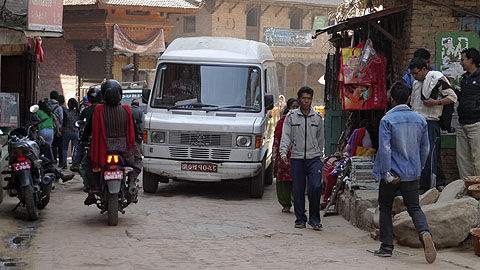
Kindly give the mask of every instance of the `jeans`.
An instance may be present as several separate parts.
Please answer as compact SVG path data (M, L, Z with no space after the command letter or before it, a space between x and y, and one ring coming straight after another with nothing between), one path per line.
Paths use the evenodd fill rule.
M379 204L380 216L379 220L381 248L387 251L392 251L394 247L392 212L392 207L396 191L400 189L407 210L412 219L417 232L419 233L419 239L421 239L422 234L430 231L426 218L419 204L418 181L403 181L395 185L386 183L384 179L381 179L380 184L378 200Z
M54 136L54 131L53 129L45 128L38 131L38 135L42 136L45 140L47 144L51 147L53 142Z
M84 152L85 143L81 141L78 141L74 148L72 155L72 164L77 164L78 166L83 159L85 151Z
M72 142L71 146L72 150L72 154L74 152L73 149L77 144L79 137L79 132L64 132L62 138L62 150L63 152L61 165L64 166L68 165L67 164L67 158L68 146L70 141Z
M427 121L428 134L430 146L430 152L421 175L422 190L426 191L437 186L441 186L445 185L445 178L441 164L440 159L440 127L438 121L431 121Z
M459 123L456 128L456 159L457 165L459 170L460 178L464 178L466 176L476 176L480 175L480 122L478 122L473 124L463 125Z
M308 223L313 226L320 224L320 202L322 182L321 174L323 165L321 159L318 157L310 160L296 159L291 159L291 172L294 196L294 210L296 217L295 224L303 224L307 223L307 218L305 214L305 192L306 180L308 176L308 186L307 190L309 203L309 216Z

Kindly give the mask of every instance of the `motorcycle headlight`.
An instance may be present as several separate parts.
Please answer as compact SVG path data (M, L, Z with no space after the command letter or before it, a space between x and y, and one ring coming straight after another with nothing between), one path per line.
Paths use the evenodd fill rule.
M152 142L157 143L165 143L165 132L161 131L153 131L151 137Z
M236 140L237 146L242 147L250 147L252 141L251 136L239 135Z

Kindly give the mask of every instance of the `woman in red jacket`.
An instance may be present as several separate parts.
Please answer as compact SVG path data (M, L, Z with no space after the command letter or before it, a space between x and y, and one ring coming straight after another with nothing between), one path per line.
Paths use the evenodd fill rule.
M279 156L278 149L281 141L282 131L284 120L288 112L299 107L299 102L295 98L291 98L287 101L287 105L284 112L282 118L278 122L275 128L274 137L273 152L272 156L275 169L276 184L277 196L279 202L283 207L282 212L289 213L292 205L293 198L293 194L292 179L290 173L290 163L285 163ZM290 150L287 155L288 159L290 158Z

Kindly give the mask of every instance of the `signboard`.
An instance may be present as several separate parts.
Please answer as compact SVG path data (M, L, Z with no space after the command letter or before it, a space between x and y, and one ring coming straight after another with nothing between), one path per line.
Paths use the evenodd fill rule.
M313 25L312 30L316 30L324 28L326 23L326 17L324 16L315 16Z
M63 8L63 0L28 0L28 30L39 31L43 31L62 32Z
M17 127L19 123L18 123L20 118L19 113L19 93L8 93L0 92L0 127Z
M313 44L312 39L312 35L310 30L300 30L288 29L269 27L264 27L263 36L263 42L269 46L277 46L300 47L312 47Z
M461 77L465 72L460 64L461 55L461 51L467 48L479 48L479 36L477 32L441 32L436 35L435 41L436 43L436 69L451 79L455 85L459 85Z

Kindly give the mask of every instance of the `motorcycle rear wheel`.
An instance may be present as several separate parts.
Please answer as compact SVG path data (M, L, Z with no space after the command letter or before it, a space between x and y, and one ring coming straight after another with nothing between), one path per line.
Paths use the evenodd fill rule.
M27 220L33 221L38 219L40 214L35 201L33 191L33 187L29 185L29 186L22 187L22 194L25 201L25 205L27 213Z
M107 204L108 224L110 226L117 226L118 224L118 214L119 204L118 197L118 193L112 194L107 191L106 190Z

